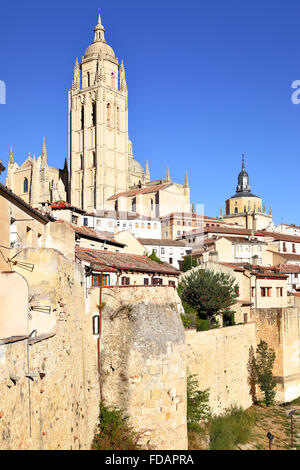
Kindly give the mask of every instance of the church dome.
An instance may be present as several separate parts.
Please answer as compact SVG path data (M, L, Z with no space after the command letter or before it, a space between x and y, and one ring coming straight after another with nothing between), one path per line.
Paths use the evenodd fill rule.
M143 175L144 174L144 170L142 165L136 160L132 158L130 158L129 157L128 162L129 171L132 172Z
M115 58L115 55L113 50L107 43L101 42L100 41L98 42L93 43L86 49L84 57L86 57L85 58L93 55L97 55L100 53L104 54L103 55L107 54L112 57Z

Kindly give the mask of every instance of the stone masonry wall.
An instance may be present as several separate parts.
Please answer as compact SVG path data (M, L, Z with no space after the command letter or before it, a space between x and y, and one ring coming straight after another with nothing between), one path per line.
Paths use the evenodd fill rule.
M106 305L103 309L103 328L101 346L101 364L103 387L103 396L106 402L124 409L136 431L144 431L143 442L150 441L150 448L165 449L187 449L186 410L186 378L184 340L184 331L180 317L181 306L176 290L172 287L145 287L117 288L103 288L103 301ZM95 311L97 303L99 304L99 289L94 289L90 295L90 312Z
M186 330L186 347L187 365L189 373L196 375L199 383L199 389L204 390L209 389L210 395L210 405L214 414L220 414L230 407L234 405L240 406L245 409L251 406L252 402L248 380L248 375L247 366L249 359L249 353L251 346L255 349L256 345L255 334L255 323L250 323L206 331Z
M276 399L280 402L288 402L293 400L300 396L300 313L298 308L271 309L258 309L254 310L257 334L257 344L261 339L267 342L268 346L275 350L276 357L274 367L274 374L278 381Z

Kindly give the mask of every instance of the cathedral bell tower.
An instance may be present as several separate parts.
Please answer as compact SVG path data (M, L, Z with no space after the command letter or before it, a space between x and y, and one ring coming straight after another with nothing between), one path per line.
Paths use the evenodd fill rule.
M128 190L129 184L129 164L133 157L130 150L131 146L128 135L128 118L127 87L123 60L120 65L111 47L105 41L105 30L99 13L98 22L94 30L94 41L86 50L80 65L76 58L73 82L69 94L69 167L70 171L69 184L70 201L74 205L89 211L105 208L107 199L114 194Z

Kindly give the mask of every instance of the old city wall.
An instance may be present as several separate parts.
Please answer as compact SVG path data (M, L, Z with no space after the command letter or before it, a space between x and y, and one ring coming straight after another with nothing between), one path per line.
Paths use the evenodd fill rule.
M204 390L209 389L210 405L213 413L218 415L235 404L245 409L251 406L252 402L248 380L248 375L247 366L249 359L249 354L251 346L255 349L256 345L255 332L255 327L254 323L240 325L207 331L186 330L186 356L188 371L189 374L195 374L199 383L199 389Z
M101 365L103 388L103 397L107 403L115 405L125 410L136 430L143 432L143 443L150 441L150 448L165 449L187 449L186 408L186 380L184 332L180 316L181 306L176 290L172 287L156 287L104 288L102 298L103 306L103 315L101 353ZM96 306L99 302L99 289L93 289L89 297L89 308L92 313L96 310Z
M256 323L257 337L257 344L262 339L268 343L275 351L276 356L274 368L274 374L278 381L276 399L280 402L288 402L300 396L300 313L298 308L290 308L276 309L257 309L253 311Z
M85 315L84 302L84 273L81 267L70 261L54 249L39 250L27 249L18 256L19 260L27 261L35 265L32 273L23 270L22 275L27 277L29 288L29 298L33 298L31 305L47 304L52 306L50 314L43 313L33 310L29 312L27 329L29 334L33 329L37 329L37 337L33 334L31 339L2 338L0 345L0 449L90 449L99 410L99 384L97 370L96 344L92 334L90 318ZM14 285L10 288L13 296Z

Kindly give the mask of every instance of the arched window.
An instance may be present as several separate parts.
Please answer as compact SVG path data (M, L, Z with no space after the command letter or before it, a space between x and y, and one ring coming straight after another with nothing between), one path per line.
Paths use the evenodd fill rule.
M235 207L234 210L234 211L237 215L238 211L238 207Z
M109 102L107 105L107 125L110 126L111 122L111 107Z
M28 193L28 180L25 176L23 184L23 193Z
M84 129L84 106L82 106L81 109L81 129Z
M95 126L96 126L96 103L94 100L92 103L92 125Z
M87 86L90 87L90 72L87 72Z

